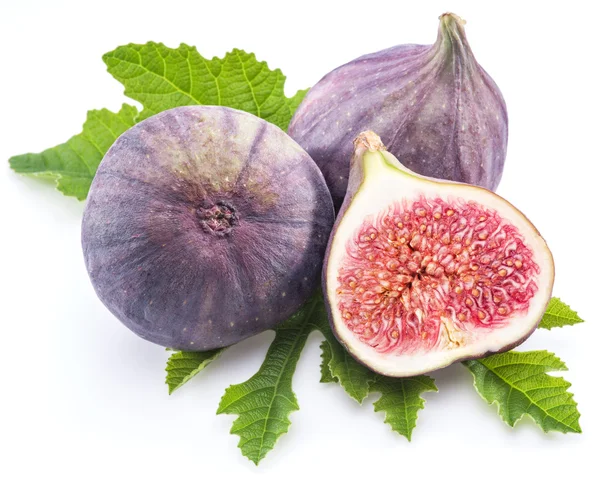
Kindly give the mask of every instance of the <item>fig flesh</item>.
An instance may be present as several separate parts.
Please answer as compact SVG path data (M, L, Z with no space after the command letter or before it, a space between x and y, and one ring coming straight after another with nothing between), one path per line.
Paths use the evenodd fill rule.
M440 17L438 38L434 45L401 45L361 57L333 70L312 87L295 113L287 132L311 155L323 172L333 197L336 210L340 206L346 191L353 140L361 131L370 130L378 133L390 152L400 159L407 168L423 175L473 184L493 190L499 185L506 156L508 124L505 102L496 84L476 61L465 36L464 21L454 14L445 14Z
M356 359L377 372L390 376L401 377L422 374L448 365L456 361L476 358L515 347L531 334L541 319L550 298L554 277L554 268L552 256L544 240L525 216L512 205L494 193L479 187L424 177L409 170L384 148L379 137L370 131L358 135L352 160L348 191L329 241L323 273L323 285L332 327L339 340Z
M119 137L103 159L91 186L82 224L82 242L85 261L93 285L100 299L118 319L141 337L158 344L180 350L199 351L224 347L269 328L293 314L318 286L324 252L334 218L332 201L321 172L307 153L281 129L250 114L224 107L206 106L188 106L162 112L139 123Z

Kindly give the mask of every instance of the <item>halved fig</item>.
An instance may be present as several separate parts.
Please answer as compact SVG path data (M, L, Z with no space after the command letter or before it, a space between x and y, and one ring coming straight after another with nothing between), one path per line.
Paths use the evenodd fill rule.
M554 277L553 258L544 240L526 217L507 201L490 191L476 186L424 177L409 170L387 151L376 134L368 130L357 137L351 166L348 190L329 242L324 266L323 283L331 324L338 339L357 360L378 373L398 377L421 374L444 367L456 361L477 358L516 347L531 334L541 319L551 295Z

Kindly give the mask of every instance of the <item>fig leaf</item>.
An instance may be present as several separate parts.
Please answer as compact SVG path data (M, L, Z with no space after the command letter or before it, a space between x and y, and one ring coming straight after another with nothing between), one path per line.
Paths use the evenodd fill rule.
M13 170L18 173L53 180L61 192L67 196L73 196L80 200L85 199L97 168L105 153L119 135L141 120L167 109L185 105L201 104L222 105L252 113L286 130L293 114L308 90L301 90L289 99L284 93L285 77L280 69L270 70L266 62L257 61L255 55L235 48L222 59L215 57L209 60L201 56L195 48L182 44L176 49L171 49L160 43L150 42L144 44L131 44L119 47L103 56L109 72L125 86L125 94L143 105L141 114L135 107L125 104L117 114L105 109L88 111L87 119L80 134L74 136L64 143L36 154L30 153L15 156L8 160Z
M298 91L291 99L284 95L285 77L280 69L270 70L266 62L258 62L255 55L235 48L222 58L205 59L195 48L182 43L178 48L170 48L161 43L149 42L145 44L128 44L104 55L103 59L111 75L125 86L125 95L140 102L144 108L139 117L139 121L164 110L180 106L197 104L226 106L246 111L277 125L282 129L286 130L294 112L308 90Z
M545 432L554 431L580 433L579 414L573 394L566 391L572 385L561 377L550 376L546 372L567 370L565 363L546 350L523 352L511 351L463 363L474 375L474 385L478 393L489 403L497 403L500 416L511 428L527 413Z
M324 335L326 340L321 344L322 354L321 375L322 373L321 382L339 382L347 393L360 404L366 398L369 393L369 386L375 379L376 375L369 369L356 361L337 340L334 335L327 320L325 320L323 324L319 326L319 331ZM324 367L329 367L330 375L329 381Z
M404 436L411 442L412 432L416 425L419 410L423 409L425 401L420 395L424 392L437 392L438 390L433 378L424 375L401 378L394 378L378 375L370 385L370 392L377 392L382 395L374 404L375 412L384 411L386 415L384 422L389 424L394 431Z
M196 375L209 364L220 356L224 349L218 349L202 352L187 352L179 351L172 353L167 362L166 370L167 374L166 379L170 394L183 385Z
M290 425L289 414L299 409L298 403L292 388L292 378L301 353L310 332L326 322L326 315L322 296L318 294L312 298L295 314L275 329L275 338L269 348L264 361L257 373L243 383L230 386L225 392L218 407L217 414L237 414L230 433L240 436L239 446L244 455L257 465L274 446L278 438L287 431Z
M576 311L572 310L569 305L566 304L556 297L552 297L546 309L546 311L538 327L538 328L549 329L571 325L573 325L584 322L578 315Z
M88 111L82 132L72 137L64 143L39 153L30 153L14 156L9 159L10 166L17 173L44 178L48 178L56 182L57 187L65 196L73 196L80 200L85 199L97 168L107 150L120 135L136 123L135 118L138 114L137 108L124 104L117 114L106 109Z
M412 432L416 425L418 411L424 407L424 400L420 395L424 392L438 390L432 378L426 375L403 378L392 378L376 374L354 360L336 340L332 339L333 335L330 329L321 326L320 330L326 337L321 346L322 351L321 378L320 382L339 382L351 397L361 403L369 393L380 393L381 397L374 403L375 412L384 411L386 415L384 422L390 424L393 430L411 440ZM332 372L332 367L337 368L336 377ZM329 374L325 371L329 368Z
M339 379L333 375L329 366L331 360L333 355L330 343L326 340L323 340L320 346L321 350L321 359L322 359L320 367L321 369L321 377L320 382L323 383L339 382Z
M369 393L380 393L381 397L374 403L375 412L384 411L386 415L384 422L390 424L393 430L411 440L412 432L416 425L418 411L424 407L425 400L419 395L424 392L438 390L432 378L426 375L403 378L393 378L375 374L352 359L341 358L337 363L333 360L341 354L346 352L337 341L324 340L321 345L322 352L321 379L322 383L345 381L342 385L348 394L360 403ZM342 377L337 377L332 374L331 365L335 367L345 367L344 371L337 371ZM360 388L361 400L356 397L356 387ZM339 352L332 350L332 346L339 346Z

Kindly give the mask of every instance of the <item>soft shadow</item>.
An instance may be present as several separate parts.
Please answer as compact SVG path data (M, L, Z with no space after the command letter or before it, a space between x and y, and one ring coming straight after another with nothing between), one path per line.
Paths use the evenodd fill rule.
M534 434L539 438L546 440L554 440L564 434L553 432L545 434L529 415L524 415L512 428L500 417L498 403L489 404L475 389L472 373L461 363L455 363L450 366L428 374L434 379L439 391L438 393L426 393L426 399L434 404L446 404L450 397L454 394L461 398L466 397L471 404L480 412L487 414L489 418L497 421L497 430L513 437L522 434L529 433Z
M198 387L202 385L211 386L222 386L221 395L228 386L244 382L258 371L264 359L269 346L274 338L274 331L269 330L244 340L225 349L217 359L211 363L185 385L188 390L194 391L193 387ZM183 392L180 387L170 397L176 397ZM165 366L166 359L170 353L165 356ZM231 422L225 424L230 426Z
M54 181L41 178L30 177L18 174L10 170L10 174L14 179L12 181L13 187L19 192L19 196L35 202L35 209L39 211L41 209L51 215L55 215L63 218L66 216L77 219L81 219L84 209L85 203L71 196L66 196L56 189L56 185Z

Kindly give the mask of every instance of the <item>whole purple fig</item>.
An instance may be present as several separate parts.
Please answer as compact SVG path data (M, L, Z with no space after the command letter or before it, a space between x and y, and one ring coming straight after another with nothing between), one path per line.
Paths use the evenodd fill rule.
M116 317L141 337L161 345L182 350L207 350L227 346L274 326L294 313L317 287L328 236L334 221L333 205L325 182L317 166L303 149L279 128L250 114L224 107L190 106L168 110L142 121L120 136L103 159L91 186L82 224L82 242L85 261L93 285L100 299Z
M353 139L362 131L372 130L378 133L390 152L402 161L407 168L425 176L464 182L494 190L499 183L506 155L508 124L505 102L496 84L476 61L466 39L463 20L454 14L448 13L441 16L437 41L432 45L401 45L361 57L330 72L310 90L297 110L287 132L307 151L320 167L331 191L336 209L341 205L347 186Z

